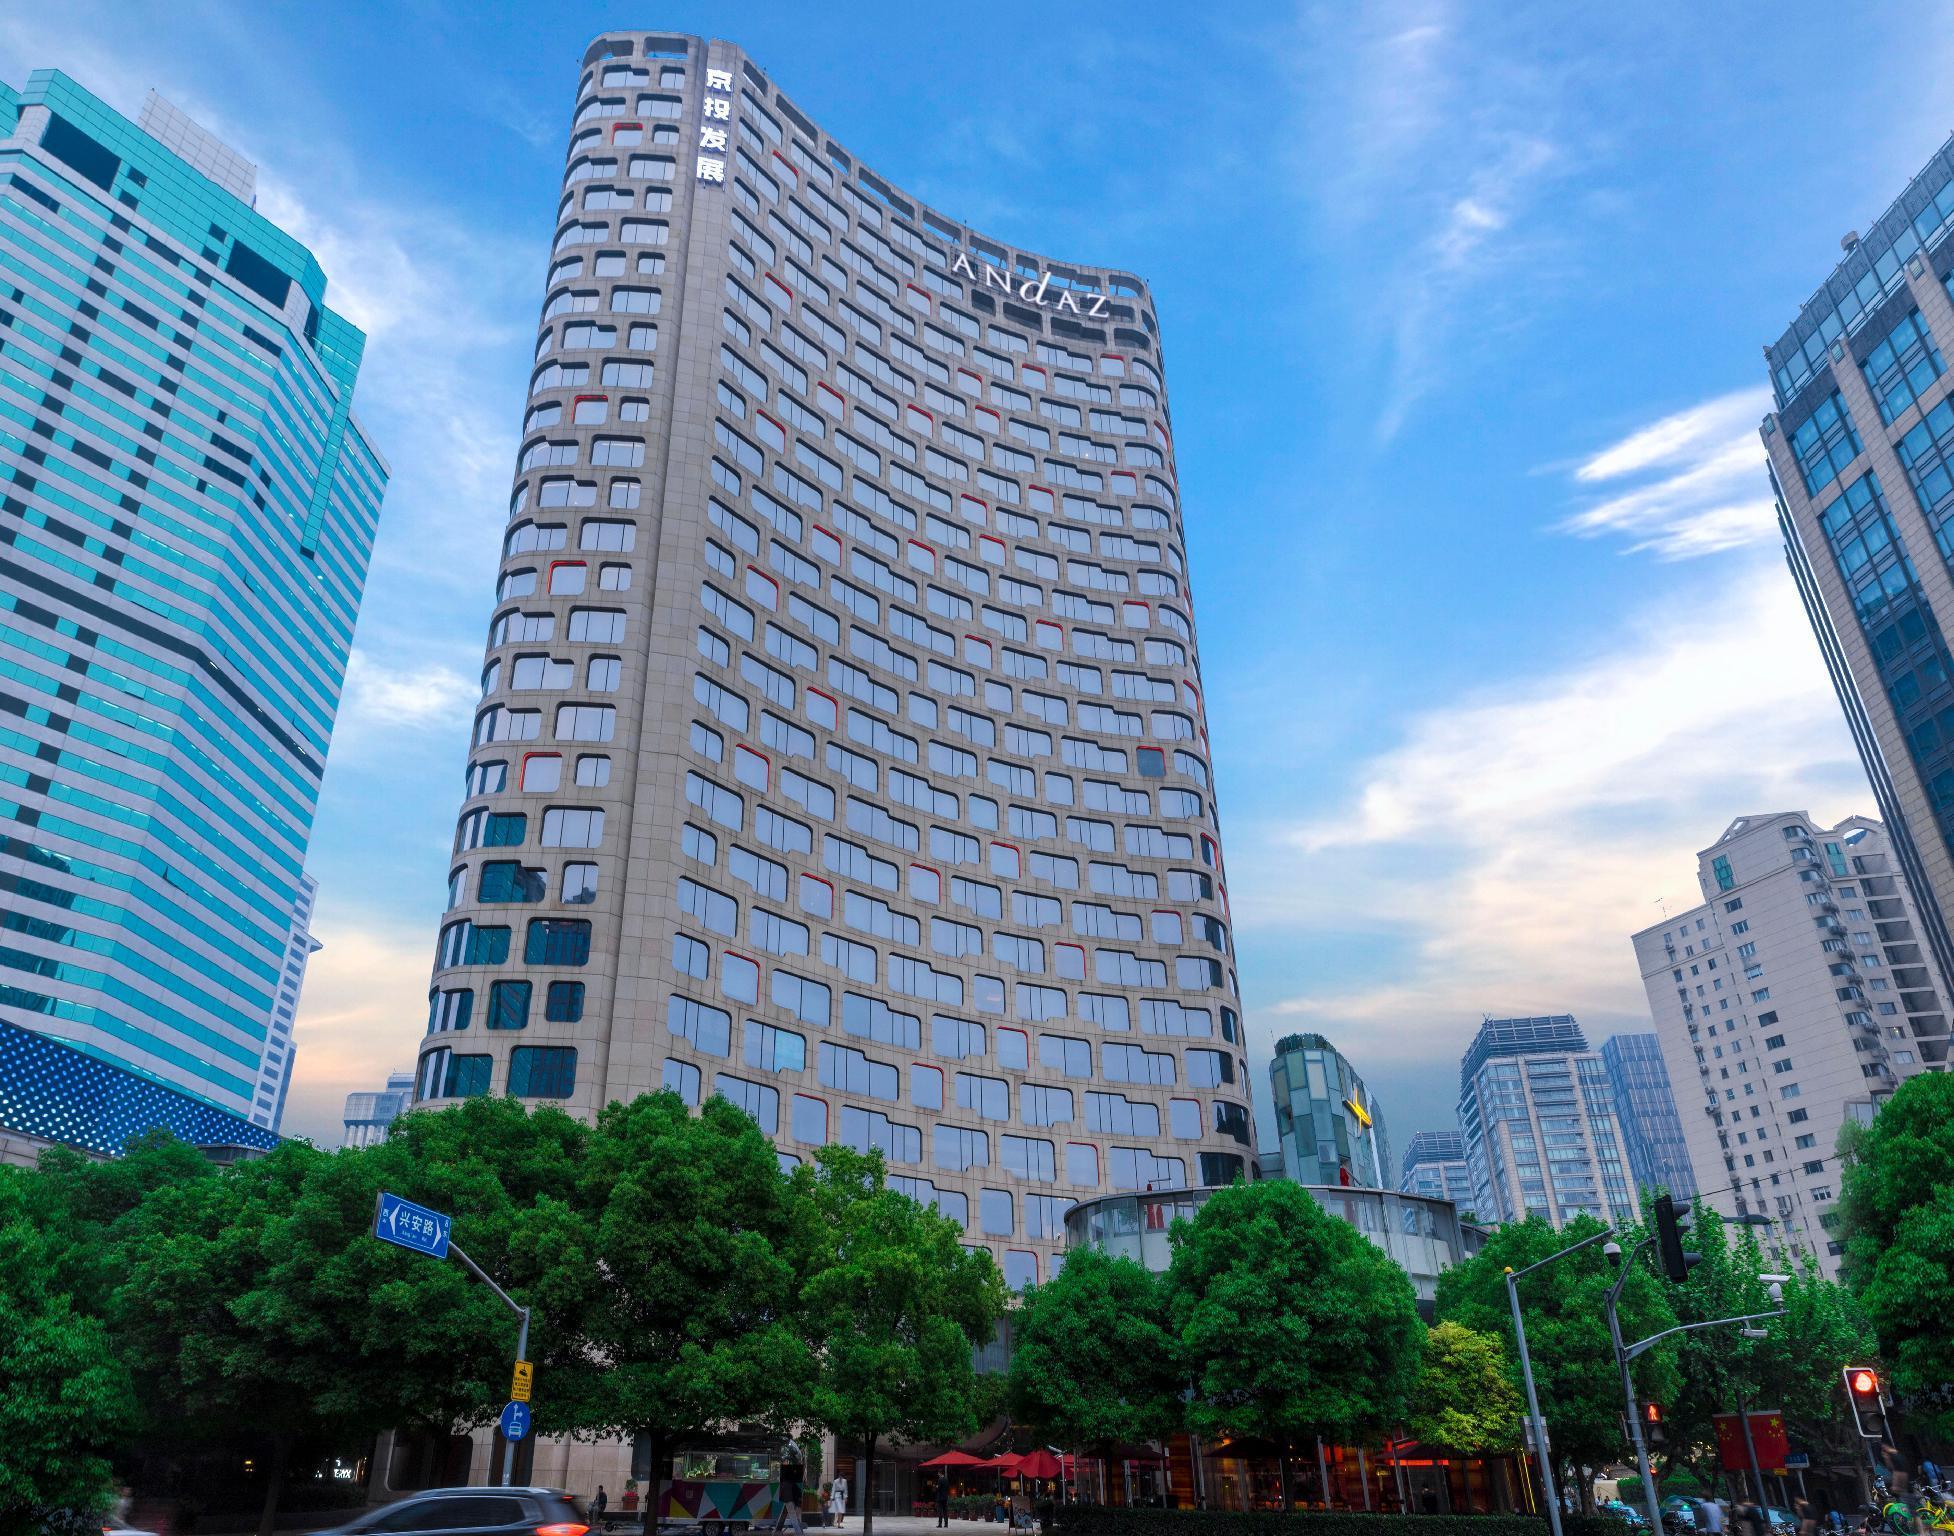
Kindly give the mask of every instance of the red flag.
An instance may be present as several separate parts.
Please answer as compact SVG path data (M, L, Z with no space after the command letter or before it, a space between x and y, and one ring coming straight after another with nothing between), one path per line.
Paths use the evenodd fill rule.
M1789 1450L1788 1438L1781 1410L1762 1410L1750 1413L1750 1445L1746 1444L1742 1422L1737 1414L1718 1414L1714 1419L1721 1468L1740 1474L1752 1470L1751 1447L1755 1446L1756 1466L1759 1471L1783 1473Z

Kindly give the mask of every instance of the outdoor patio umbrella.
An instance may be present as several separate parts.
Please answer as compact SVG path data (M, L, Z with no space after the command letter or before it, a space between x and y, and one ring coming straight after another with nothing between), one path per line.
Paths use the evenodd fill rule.
M951 1450L920 1464L925 1467L973 1467L991 1465L985 1459L957 1450Z
M1016 1470L1022 1475L1036 1479L1049 1479L1058 1477L1062 1469L1059 1459L1049 1451L1041 1448L1018 1456Z

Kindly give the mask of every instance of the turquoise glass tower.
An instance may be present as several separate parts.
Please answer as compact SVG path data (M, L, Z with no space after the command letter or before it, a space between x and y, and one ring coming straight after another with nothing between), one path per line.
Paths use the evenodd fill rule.
M269 1146L292 1069L291 1011L310 940L311 889L303 867L381 505L387 469L350 409L365 337L325 305L326 279L312 253L253 209L255 169L157 97L133 123L57 72L36 72L21 90L0 84L0 1027L0 1132L115 1151L129 1134L160 1123L200 1141Z

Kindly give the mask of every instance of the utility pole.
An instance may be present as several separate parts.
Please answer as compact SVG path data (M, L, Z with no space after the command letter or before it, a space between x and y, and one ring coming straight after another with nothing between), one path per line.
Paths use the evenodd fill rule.
M1507 1266L1505 1276L1518 1353L1521 1363L1535 1453L1552 1536L1562 1536L1559 1502L1555 1488L1545 1423L1541 1414L1516 1285L1520 1278L1611 1236L1611 1229L1603 1229L1578 1243L1516 1271Z
M1609 1255L1620 1265L1620 1272L1606 1295L1605 1310L1612 1343L1620 1373L1629 1428L1642 1483L1652 1536L1662 1530L1659 1500L1649 1462L1647 1448L1629 1366L1630 1356L1625 1348L1620 1328L1617 1307L1619 1296L1638 1258L1654 1241L1646 1236L1624 1260L1619 1245L1609 1244Z

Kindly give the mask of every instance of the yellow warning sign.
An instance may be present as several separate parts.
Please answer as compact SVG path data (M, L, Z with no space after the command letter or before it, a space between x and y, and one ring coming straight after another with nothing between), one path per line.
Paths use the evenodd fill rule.
M511 1401L528 1403L531 1399L533 1372L533 1364L527 1361L515 1361L510 1395Z

